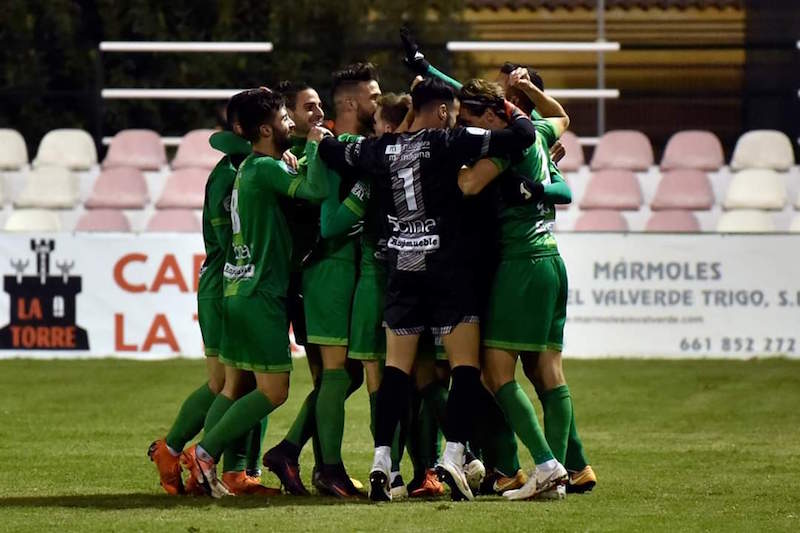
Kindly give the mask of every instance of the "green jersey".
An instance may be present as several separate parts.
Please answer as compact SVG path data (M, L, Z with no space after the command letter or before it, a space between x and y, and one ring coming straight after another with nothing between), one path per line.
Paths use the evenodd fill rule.
M502 258L519 257L540 257L558 254L557 244L553 232L555 224L555 205L545 197L539 203L505 207L501 211L498 218L500 225L500 252ZM546 186L557 181L564 181L557 167L550 159L549 149L557 140L556 130L547 120L537 120L534 116L534 122L537 132L536 140L525 152L522 160L512 165L508 160L492 158L492 161L502 170L511 167L520 174L542 183Z
M278 204L281 197L300 198L319 201L327 195L327 184L312 171L304 176L292 170L283 162L268 156L260 156L254 153L247 157L240 166L236 176L231 197L232 243L228 250L224 273L224 296L249 295L256 291L282 296L286 295L291 267L292 239L286 219ZM309 142L305 150L306 155L316 156L317 143Z
M231 229L230 206L231 192L235 178L237 166L251 151L251 144L231 132L218 132L211 136L210 144L226 154L218 163L210 174L206 184L202 215L203 235L206 257L200 270L198 286L198 300L221 298L223 294L223 270L225 262L225 256L231 241Z

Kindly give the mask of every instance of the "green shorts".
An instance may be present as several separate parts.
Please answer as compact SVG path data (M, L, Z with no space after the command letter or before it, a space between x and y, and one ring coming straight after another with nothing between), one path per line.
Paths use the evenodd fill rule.
M322 259L306 268L303 273L302 290L308 342L312 344L331 346L348 346L351 310L356 281L356 265L351 261L336 259Z
M266 293L260 292L247 296L236 295L225 297L223 304L224 314L222 348L219 360L225 365L260 373L279 373L292 371L292 363L289 345L288 330L288 322L285 298Z
M559 255L537 258L516 258L503 260L498 267L491 292L482 345L487 347L515 351L561 351L563 346L563 331L566 319L567 277L565 266Z
M223 298L198 299L198 319L204 346L204 355L211 357L216 357L220 355L221 342L223 331Z
M386 356L386 335L383 324L384 301L386 285L386 272L382 269L376 269L362 272L358 279L353 300L350 328L349 358L361 360L384 360Z

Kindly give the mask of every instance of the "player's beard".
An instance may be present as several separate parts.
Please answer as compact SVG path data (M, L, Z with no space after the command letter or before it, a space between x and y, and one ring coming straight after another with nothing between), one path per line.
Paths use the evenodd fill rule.
M369 113L365 110L363 108L359 107L357 111L357 116L359 123L361 127L361 133L365 133L369 135L373 135L375 126L374 113Z
M276 147L281 154L292 147L291 135L291 130L282 131L275 128L275 143Z

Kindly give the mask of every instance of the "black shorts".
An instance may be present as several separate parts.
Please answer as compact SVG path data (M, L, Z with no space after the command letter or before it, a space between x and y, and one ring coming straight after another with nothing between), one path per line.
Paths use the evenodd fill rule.
M303 297L302 292L302 272L291 272L287 296L287 315L293 331L296 345L304 346L307 344L307 330L305 318Z
M435 273L429 271L415 272L392 270L389 274L385 303L384 324L396 334L401 335L420 334L427 330L436 336L448 335L457 324L464 322L478 323L478 308L474 288L470 282L471 278L468 273L459 271Z

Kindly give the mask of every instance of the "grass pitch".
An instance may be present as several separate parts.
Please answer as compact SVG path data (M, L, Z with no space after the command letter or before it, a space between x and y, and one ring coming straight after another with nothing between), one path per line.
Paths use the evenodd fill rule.
M594 492L559 502L506 502L501 498L481 498L472 504L448 501L342 504L330 498L233 498L218 502L206 498L168 497L160 491L155 470L144 454L151 440L165 433L184 397L204 379L204 362L181 360L148 363L117 360L81 361L0 360L0 531L278 531L612 531L798 531L800 520L800 361L775 360L733 361L567 361L566 370L575 401L578 426L600 482ZM363 388L348 401L344 456L350 474L365 480L372 460L367 395ZM283 436L311 384L304 359L296 362L289 401L272 416L265 445L270 447ZM311 454L308 448L301 457L304 480L309 484ZM523 465L530 468L531 459L521 446ZM404 474L409 481L410 461L404 460ZM267 473L268 485L277 480Z

